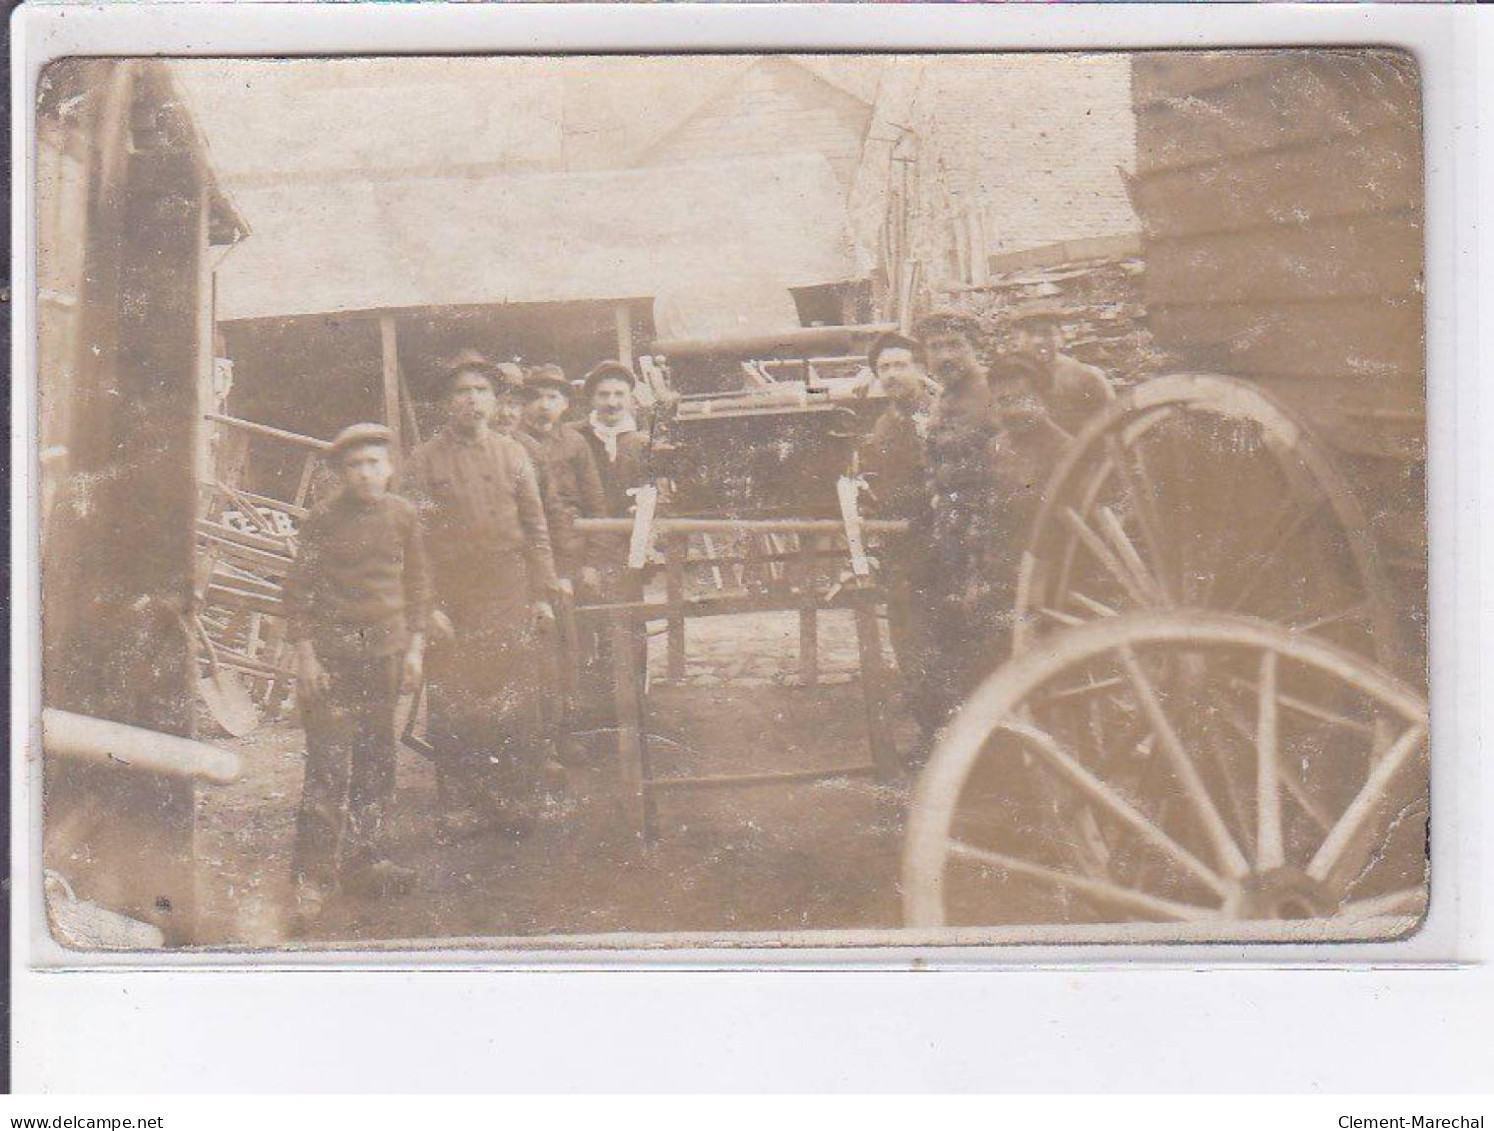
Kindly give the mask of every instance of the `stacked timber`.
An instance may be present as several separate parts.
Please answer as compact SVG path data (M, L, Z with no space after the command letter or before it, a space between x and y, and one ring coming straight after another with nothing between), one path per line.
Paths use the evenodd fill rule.
M986 331L988 351L995 353L1009 346L1013 316L1037 303L1057 311L1061 319L1065 351L1080 360L1100 367L1121 385L1132 383L1144 373L1155 370L1160 361L1148 330L1143 289L1144 260L1138 255L1123 254L1030 265L992 273L986 283L945 293L950 304L964 309L978 318Z

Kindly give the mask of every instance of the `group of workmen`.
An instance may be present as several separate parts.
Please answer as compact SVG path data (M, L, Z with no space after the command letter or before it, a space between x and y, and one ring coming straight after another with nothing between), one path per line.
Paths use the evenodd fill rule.
M578 532L577 519L625 515L645 474L646 438L635 417L635 375L622 362L606 361L589 371L579 390L587 408L581 420L570 419L575 391L557 365L522 369L467 350L446 363L440 375L444 425L398 468L390 430L379 424L352 424L334 439L327 455L342 483L300 525L298 555L285 587L289 637L296 651L297 697L306 734L306 768L292 863L297 925L308 928L336 889L391 895L411 888L416 873L386 856L385 839L394 792L397 704L423 685L439 799L438 836L450 840L487 833L518 839L534 827L547 756L546 720L553 720L553 696L540 694L557 679L554 640L557 604L573 595L592 600L627 595L626 541Z
M921 753L983 678L1009 656L1021 552L1047 477L1063 445L1116 395L1102 371L1062 353L1062 310L1036 302L1007 320L1008 338L997 350L988 349L981 323L960 311L935 311L914 323L912 337L887 333L874 342L868 358L877 385L889 400L860 453L860 467L871 488L873 513L908 522L909 532L896 538L883 555L890 633L911 710L926 738Z
M308 753L293 861L297 916L304 928L337 888L388 895L411 888L416 873L386 856L385 837L394 790L397 703L424 683L439 802L438 834L446 840L487 833L520 838L534 827L554 715L556 605L564 596L615 602L638 597L624 536L583 534L578 518L627 516L646 473L648 440L638 424L634 373L614 360L595 366L582 385L584 419L568 420L575 392L557 366L521 369L466 351L440 374L445 425L398 469L388 428L355 424L335 438L329 453L343 486L304 520L286 597ZM1103 373L1062 354L1059 322L1044 311L1025 318L993 362L976 318L944 310L918 320L911 335L883 334L868 352L872 382L889 400L859 453L873 512L910 525L883 553L892 641L913 713L929 740L1008 649L1021 541L1058 448L1114 395Z

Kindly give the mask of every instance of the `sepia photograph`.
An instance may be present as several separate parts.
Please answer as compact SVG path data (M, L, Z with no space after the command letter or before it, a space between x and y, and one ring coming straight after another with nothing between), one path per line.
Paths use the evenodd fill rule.
M1321 48L1219 51L59 59L42 71L35 110L36 506L40 596L42 875L50 937L68 952L311 953L1056 944L1337 943L1406 939L1424 922L1435 888L1431 871L1422 104L1417 61L1401 50Z

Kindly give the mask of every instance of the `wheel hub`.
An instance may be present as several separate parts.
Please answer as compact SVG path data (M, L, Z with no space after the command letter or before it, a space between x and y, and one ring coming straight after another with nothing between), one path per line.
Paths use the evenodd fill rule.
M1299 920L1328 917L1334 913L1339 901L1333 897L1325 885L1296 869L1283 867L1265 872L1251 874L1240 879L1226 902L1225 911L1229 917L1239 919Z

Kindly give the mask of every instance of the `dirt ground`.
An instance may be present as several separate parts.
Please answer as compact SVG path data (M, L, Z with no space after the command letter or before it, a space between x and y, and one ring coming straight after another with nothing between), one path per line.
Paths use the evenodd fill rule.
M398 899L336 897L318 926L317 936L332 941L648 931L782 930L898 926L900 916L897 880L906 786L884 786L868 776L664 795L659 799L657 836L646 846L619 812L615 749L610 734L583 738L565 783L551 791L538 830L519 842L491 837L441 847L435 840L435 781L425 757L402 749L391 855L419 872L417 890ZM663 683L663 637L651 640L648 730L654 774L670 776L865 765L869 757L852 619L848 613L821 614L819 685L802 687L797 674L798 621L793 613L690 620L685 680L672 686ZM198 815L200 939L205 944L277 945L285 940L290 853L302 774L303 735L291 720L270 722L234 746L244 759L244 777L232 786L202 791ZM904 753L918 742L918 732L895 701L895 742Z

